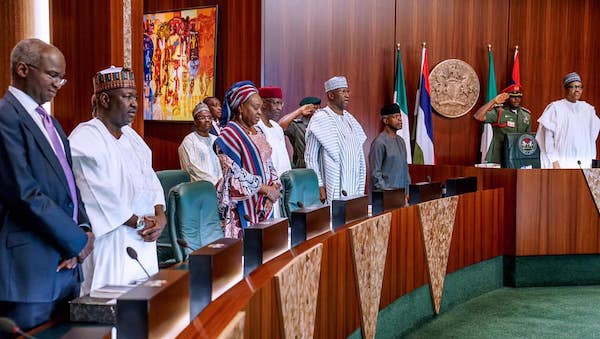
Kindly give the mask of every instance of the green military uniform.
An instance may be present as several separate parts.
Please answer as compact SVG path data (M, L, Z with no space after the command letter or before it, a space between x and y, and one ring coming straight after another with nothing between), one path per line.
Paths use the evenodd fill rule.
M491 144L486 157L486 161L488 162L501 164L503 159L505 138L507 133L516 133L531 132L531 115L530 111L522 107L515 110L510 110L508 106L504 105L505 106L498 106L486 113L485 120L486 123L491 123L493 128L493 135Z
M292 168L305 168L306 166L304 157L305 149L305 139L306 129L309 122L309 118L303 117L299 119L294 119L293 121L285 131L284 133L289 139L293 147L293 155Z

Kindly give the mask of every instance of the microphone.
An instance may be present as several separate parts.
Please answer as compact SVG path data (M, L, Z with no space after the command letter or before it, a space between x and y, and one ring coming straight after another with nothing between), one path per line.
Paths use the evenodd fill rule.
M582 169L581 165L581 161L579 160L577 160L577 163L580 169Z
M248 216L250 215L245 214L243 215L244 221L245 219L248 223L252 223L252 221L250 217Z
M304 205L301 201L297 201L297 204L299 208L303 208L304 206Z
M192 248L185 240L181 239L177 239L177 243L181 246L190 250L193 252L194 251L196 251L196 249Z
M126 249L127 253L131 259L132 259L138 262L139 265L145 273L149 279L152 278L138 259L138 255L136 251L136 250L131 247L128 246Z
M12 319L5 317L0 317L0 333L17 334L29 339L34 339L36 338L22 331Z
M258 216L259 222L262 222L266 220L267 218L267 216L264 210L260 210L258 213Z
M342 189L341 192L341 194L345 197L348 195L346 191Z

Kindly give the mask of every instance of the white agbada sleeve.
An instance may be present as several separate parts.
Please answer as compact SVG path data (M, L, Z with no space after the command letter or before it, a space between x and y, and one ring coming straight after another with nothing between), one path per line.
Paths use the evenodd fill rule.
M118 160L111 156L111 150L114 146L102 136L102 132L93 123L85 123L78 126L69 137L72 154L74 175L82 196L89 197L85 202L86 210L92 225L95 236L100 237L122 225L134 214L129 205L123 203L122 197L118 194L122 188L126 187L124 174L120 170L121 166L114 163Z
M141 137L129 126L126 126L122 128L124 134L127 134L135 144L136 151L141 154L143 158L144 164L148 169L152 170L152 153L150 149ZM150 176L149 186L147 189L153 192L153 196L151 199L153 206L163 205L161 206L166 207L163 189L157 176L153 170Z
M538 121L539 125L536 136L536 140L540 149L540 159L542 168L553 168L552 164L558 159L554 145L555 145L555 140L554 138L556 129L560 122L557 121L558 117L555 102L548 104Z

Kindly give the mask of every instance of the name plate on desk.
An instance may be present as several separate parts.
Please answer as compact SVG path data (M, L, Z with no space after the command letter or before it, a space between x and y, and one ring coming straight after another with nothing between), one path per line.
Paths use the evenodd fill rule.
M190 254L188 263L190 276L190 319L194 319L210 302L220 296L223 292L236 283L242 278L242 259L243 245L241 239L225 238L221 238L191 253Z
M119 338L172 338L181 332L189 323L189 295L190 287L189 272L182 270L161 270L150 279L132 289L117 299L117 330Z
M288 249L288 232L289 224L287 218L275 218L252 224L244 230L244 242L243 246L244 258L244 274L247 275L259 266L282 253Z
M377 190L372 191L372 215L376 215L381 213L387 210L398 208L405 206L405 190L402 188L393 189Z
M420 182L422 183L412 184L409 187L409 204L415 204L441 198L442 196L442 191L440 182Z
M331 218L329 205L323 205L317 206L304 207L291 212L290 220L291 234L291 247L294 247L307 240L324 233L330 230L330 224Z
M354 195L356 196L343 197L332 201L332 207L331 216L333 229L336 229L352 221L362 218L367 217L368 213L368 196L364 195Z
M445 196L447 197L462 194L476 192L477 190L477 177L471 176L473 177L467 177L451 178L447 179L445 189L446 187L446 191Z

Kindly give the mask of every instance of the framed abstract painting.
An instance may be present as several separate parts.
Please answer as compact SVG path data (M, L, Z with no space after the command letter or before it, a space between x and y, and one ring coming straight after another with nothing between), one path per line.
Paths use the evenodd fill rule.
M143 40L144 66L143 110L145 120L177 121L193 121L191 114L193 108L207 96L213 96L215 91L216 56L217 50L217 6L205 7L144 14L144 36Z

